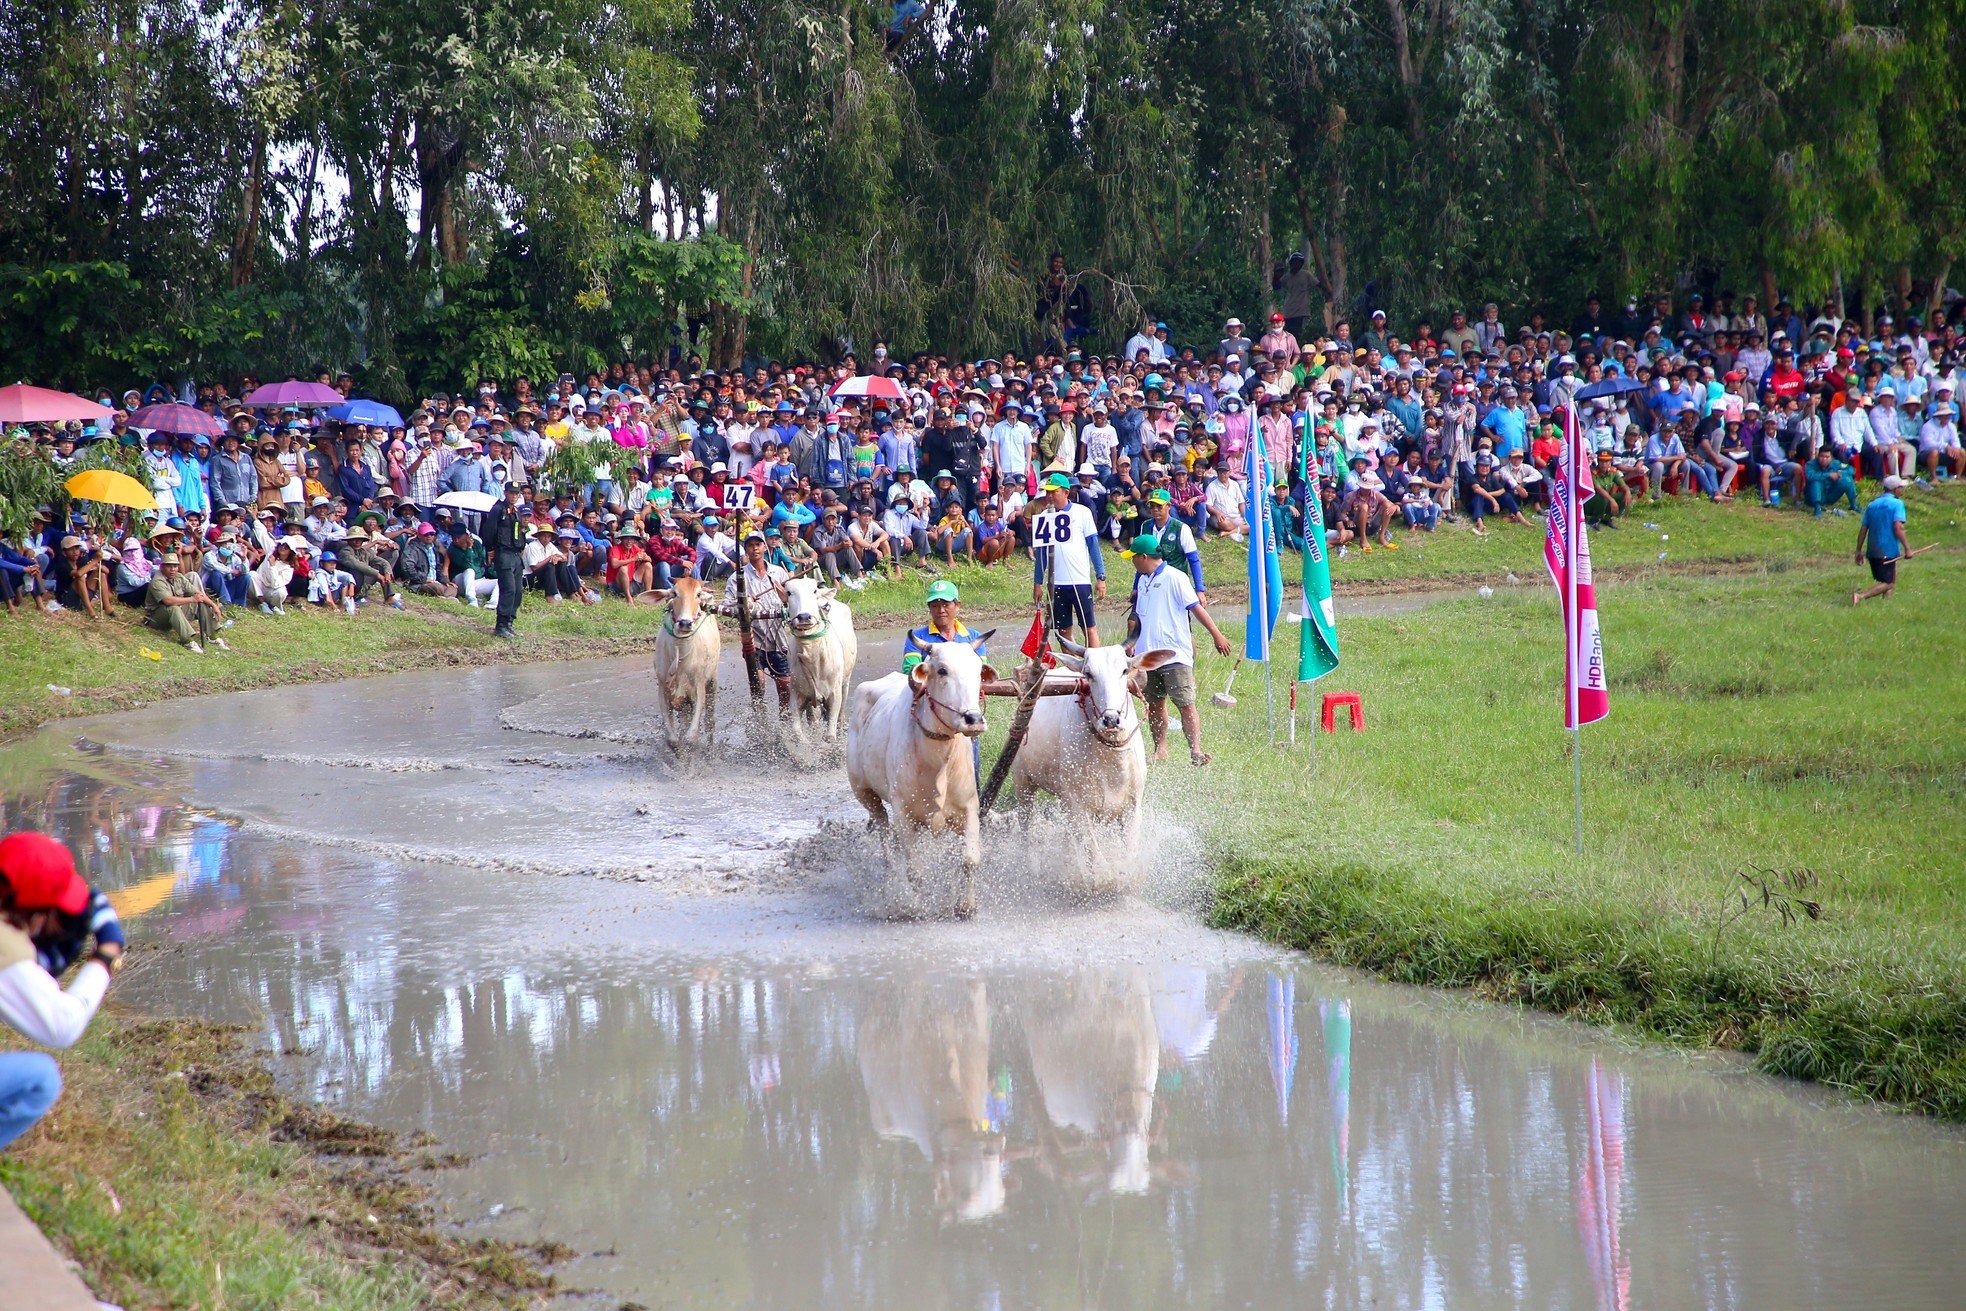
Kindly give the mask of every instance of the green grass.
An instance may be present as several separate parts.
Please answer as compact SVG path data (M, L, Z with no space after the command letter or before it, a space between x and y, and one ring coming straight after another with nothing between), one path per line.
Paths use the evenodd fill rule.
M1215 919L1407 982L1475 988L1489 996L1632 1026L1669 1040L1744 1049L1767 1071L1812 1079L1949 1118L1966 1118L1966 667L1966 553L1942 549L1903 565L1898 595L1853 609L1849 595L1869 578L1858 566L1776 562L1753 572L1704 578L1642 575L1599 588L1613 712L1582 733L1587 858L1575 858L1568 735L1560 730L1561 645L1553 591L1503 586L1487 601L1466 594L1396 617L1340 617L1343 667L1303 694L1355 689L1362 696L1368 731L1317 736L1315 764L1302 732L1295 752L1266 746L1263 683L1244 670L1237 709L1203 711L1216 763L1202 776L1176 765L1156 772L1169 804L1192 811L1221 851ZM1822 918L1786 922L1740 874L1808 870ZM1200 668L1205 693L1221 688L1228 664L1210 655ZM1280 638L1279 676L1294 673L1295 634ZM1929 519L1914 503L1913 542L1930 540ZM1280 737L1288 686L1277 683Z
M132 1307L397 1311L436 1307L475 1311L533 1305L536 1292L552 1287L533 1257L560 1259L560 1251L528 1253L495 1241L460 1238L434 1228L424 1189L404 1178L400 1167L417 1163L396 1138L286 1101L230 1032L193 1021L146 1022L104 1014L63 1061L64 1095L51 1115L0 1158L0 1182L54 1241L78 1262L96 1295Z

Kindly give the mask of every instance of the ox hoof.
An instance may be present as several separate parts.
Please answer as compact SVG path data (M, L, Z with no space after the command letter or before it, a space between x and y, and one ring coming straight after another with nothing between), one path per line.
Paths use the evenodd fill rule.
M965 898L957 902L953 909L953 917L958 920L968 920L973 918L976 912L976 904L973 899Z

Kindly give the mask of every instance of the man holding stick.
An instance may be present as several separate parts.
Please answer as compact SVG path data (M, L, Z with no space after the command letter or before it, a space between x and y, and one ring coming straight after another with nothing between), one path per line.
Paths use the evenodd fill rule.
M1905 528L1907 507L1897 494L1905 485L1905 480L1897 474L1888 474L1882 481L1883 491L1866 506L1862 514L1854 560L1868 563L1874 582L1870 588L1853 593L1853 606L1877 597L1890 595L1895 588L1898 560L1911 554Z

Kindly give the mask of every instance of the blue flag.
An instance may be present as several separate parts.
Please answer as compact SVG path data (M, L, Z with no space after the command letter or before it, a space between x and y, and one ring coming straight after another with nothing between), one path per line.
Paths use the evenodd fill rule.
M1247 457L1247 491L1249 612L1245 630L1245 656L1249 661L1266 662L1271 658L1271 636L1281 614L1283 584L1266 462L1260 432L1251 432Z

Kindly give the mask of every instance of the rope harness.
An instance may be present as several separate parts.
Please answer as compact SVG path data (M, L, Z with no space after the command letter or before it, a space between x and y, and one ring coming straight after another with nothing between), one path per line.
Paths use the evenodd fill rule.
M963 735L958 727L952 724L944 717L943 710L960 717L963 712L959 708L948 705L932 695L923 687L913 690L913 699L915 703L926 701L931 709L931 715L937 724L951 731L944 733L934 733L921 723L918 712L911 710L911 716L923 734L933 740L944 741Z
M675 627L675 617L673 611L665 610L662 626L663 632L679 641L688 641L714 625L714 620L706 623L707 614L695 622L690 632L681 634Z

